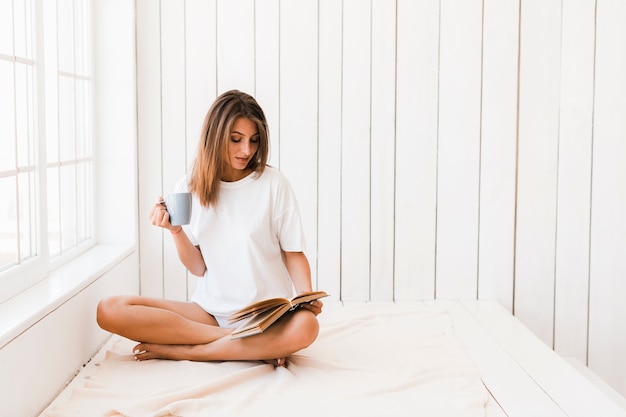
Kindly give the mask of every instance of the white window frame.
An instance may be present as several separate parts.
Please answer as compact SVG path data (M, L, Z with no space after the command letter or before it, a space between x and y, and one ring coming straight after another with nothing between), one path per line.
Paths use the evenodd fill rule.
M13 74L17 65L33 65L32 95L34 115L30 135L34 135L34 166L16 167L14 177L25 171L35 171L35 202L31 202L35 208L35 235L30 237L37 240L34 256L23 260L19 250L21 245L16 241L18 253L17 264L0 271L0 303L44 279L54 270L87 251L95 245L94 208L93 184L94 178L93 86L91 63L92 36L80 37L89 52L89 59L84 60L80 68L76 68L76 52L77 38L72 25L72 52L73 68L59 68L59 53L58 5L63 4L74 12L78 3L85 4L87 8L81 19L71 18L74 25L78 22L88 27L87 32L93 31L90 0L13 0L13 10L18 2L29 3L31 10L31 23L26 18L26 32L30 23L30 47L32 51L25 57L18 56L13 40L13 56L2 55L0 59L13 61ZM55 170L70 166L76 167L80 164L88 164L91 173L82 185L87 196L83 201L87 220L83 222L84 232L69 244L63 244L62 234L59 238L59 251L51 256L49 246L48 209L48 175ZM86 125L80 124L84 136L88 138L88 149L81 155L77 155L76 138L77 117L76 92L74 87L72 118L73 122L72 139L74 146L71 158L60 158L58 154L53 158L47 158L48 141L59 138L59 78L70 79L73 85L87 81L91 92L87 97L84 115L87 120ZM70 194L76 202L78 175L74 168L74 188ZM56 198L62 206L62 193L60 189ZM59 231L61 235L65 223L59 219ZM11 171L4 171L5 176L11 176ZM19 240L19 219L16 231ZM13 100L16 107L16 91ZM17 132L13 139L17 141ZM61 148L59 139L57 147Z

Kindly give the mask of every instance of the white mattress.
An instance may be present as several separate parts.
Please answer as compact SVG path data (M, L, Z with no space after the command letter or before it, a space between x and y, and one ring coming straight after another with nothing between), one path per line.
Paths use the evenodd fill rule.
M288 368L277 368L261 362L222 362L206 363L157 360L136 362L131 354L135 342L116 336L108 343L103 358L88 377L76 380L69 389L46 409L42 415L47 417L124 416L132 417L163 416L267 416L271 415L320 416L461 416L465 417L484 416L490 396L482 382L479 371L454 333L451 317L446 308L420 303L360 303L349 305L326 303L324 311L319 317L321 325L320 335L313 345L288 358Z

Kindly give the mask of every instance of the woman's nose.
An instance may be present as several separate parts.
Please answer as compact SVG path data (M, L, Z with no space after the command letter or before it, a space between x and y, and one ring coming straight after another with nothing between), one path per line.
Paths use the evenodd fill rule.
M248 155L250 151L250 144L248 141L242 140L240 143L240 151L246 155Z

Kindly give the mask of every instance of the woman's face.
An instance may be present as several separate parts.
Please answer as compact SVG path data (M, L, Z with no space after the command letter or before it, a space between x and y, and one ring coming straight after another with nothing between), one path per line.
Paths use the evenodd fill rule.
M236 181L245 177L250 172L247 168L248 164L255 154L259 146L259 136L256 124L246 117L241 117L236 120L231 129L228 147L228 152L225 156L226 164L226 168L222 180L227 181Z

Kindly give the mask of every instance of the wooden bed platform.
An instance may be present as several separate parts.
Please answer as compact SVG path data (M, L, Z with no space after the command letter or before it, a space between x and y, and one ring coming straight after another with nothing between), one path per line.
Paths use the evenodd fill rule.
M529 417L534 416L567 417L626 416L626 400L583 367L576 367L547 346L498 303L493 301L436 301L437 305L445 307L452 315L456 333L468 350L469 354L480 370L481 377L493 400L489 403L487 416Z
M485 415L489 417L569 417L614 416L626 417L626 400L584 368L564 359L549 348L498 303L491 301L431 301L422 303L429 307L441 308L447 311L451 319L454 335L466 349L467 355L476 366L489 396L485 409ZM72 381L40 416L47 416L46 411L69 400L72 388L81 387L98 371L99 364L104 360L105 352L111 348L114 336L76 376Z

